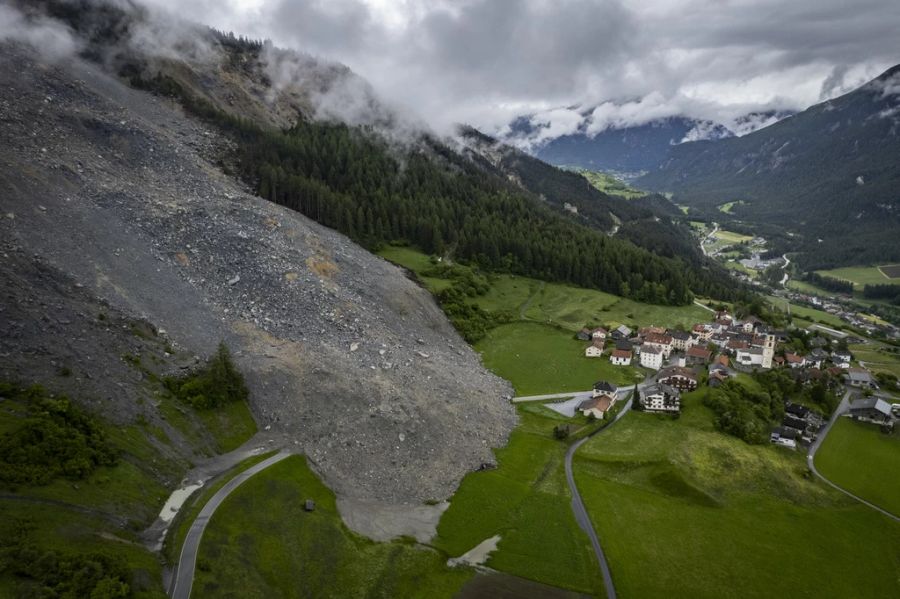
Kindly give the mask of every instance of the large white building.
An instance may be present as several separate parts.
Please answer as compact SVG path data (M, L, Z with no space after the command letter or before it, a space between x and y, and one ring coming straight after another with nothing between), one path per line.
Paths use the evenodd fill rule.
M657 370L661 368L663 361L663 350L654 345L643 344L641 348L640 355L640 362L641 366Z

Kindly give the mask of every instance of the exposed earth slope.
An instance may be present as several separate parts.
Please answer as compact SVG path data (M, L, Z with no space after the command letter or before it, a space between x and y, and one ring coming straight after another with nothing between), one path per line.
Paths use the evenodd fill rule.
M75 58L49 63L20 46L4 43L0 60L0 204L4 276L24 281L18 294L4 293L4 313L13 313L14 303L31 302L42 307L50 324L0 339L5 371L40 376L64 352L76 371L88 371L87 362L118 364L122 348L118 342L104 347L93 332L62 308L64 300L86 314L105 301L117 312L139 318L164 331L173 345L200 356L225 339L247 379L253 412L262 427L304 453L340 496L395 504L449 496L464 473L493 460L490 448L504 444L516 416L504 398L511 391L507 384L482 368L477 356L454 331L430 295L393 266L299 214L251 195L214 162L224 140L166 100L129 88L94 65ZM109 365L100 379L86 383L108 417L126 423L133 415L141 384ZM37 263L63 281L59 302L49 301L29 282Z

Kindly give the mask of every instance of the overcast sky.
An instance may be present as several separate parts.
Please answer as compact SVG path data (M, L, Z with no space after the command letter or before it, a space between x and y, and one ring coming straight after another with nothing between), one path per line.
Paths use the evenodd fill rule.
M536 120L550 124L545 133L553 136L573 130L583 119L568 107L594 108L589 129L596 131L611 125L639 124L655 118L680 114L728 123L737 116L765 108L798 109L849 90L900 61L900 0L260 0L145 0L202 23L256 37L273 39L274 43L344 63L369 80L378 92L391 101L412 108L439 130L455 122L470 123L494 134L518 114L537 114Z

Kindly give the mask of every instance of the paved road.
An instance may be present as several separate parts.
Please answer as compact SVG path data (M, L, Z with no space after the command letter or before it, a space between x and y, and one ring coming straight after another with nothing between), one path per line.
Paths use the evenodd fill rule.
M291 454L286 451L282 451L240 473L229 481L208 501L192 524L185 539L170 592L171 599L190 599L197 555L201 539L207 524L215 511L231 492L255 474L286 458Z
M816 440L811 447L807 455L807 463L810 470L819 478L827 484L835 489L896 521L900 522L900 517L850 492L829 480L825 477L816 469L814 461L815 455L830 430L834 424L849 408L849 398L852 392L848 389L826 425L820 432Z
M541 395L527 396L516 397L512 399L513 403L529 402L534 401L542 401L556 399L561 399L592 394L592 390L586 391L575 391L558 393Z
M787 283L789 279L789 275L787 269L790 263L789 259L785 253L782 257L785 259L785 263L782 267L784 274L782 279L780 283L783 288L786 288Z
M606 430L631 410L633 398L629 398L614 420L605 427L578 441L570 446L565 456L565 471L567 482L572 494L572 509L576 520L581 528L589 537L602 573L607 596L610 599L616 599L616 593L607 561L594 528L575 483L572 467L572 458L580 447L596 434Z

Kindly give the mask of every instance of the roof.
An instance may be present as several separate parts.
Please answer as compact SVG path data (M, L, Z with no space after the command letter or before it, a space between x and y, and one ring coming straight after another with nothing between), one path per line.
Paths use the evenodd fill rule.
M592 345L601 349L605 348L604 347L604 341L600 339L594 339L593 338Z
M791 402L786 402L785 407L785 412L797 416L801 417L805 417L810 411L807 407L800 404L795 403Z
M723 355L719 355L716 359L716 363L720 364L726 367L729 365L729 360L727 356Z
M641 392L641 397L646 397L658 394L680 397L679 391L675 388L664 383L657 383L644 388Z
M669 366L658 373L657 380L661 380L673 376L679 376L692 379L693 380L697 380L697 375L692 369L678 366Z
M773 430L773 435L774 435L780 438L789 439L795 439L799 435L798 431L794 429L782 427L778 427Z
M870 383L872 381L872 377L869 371L863 369L855 368L849 368L845 376L851 381L860 382Z
M600 332L604 334L608 333L607 332L607 330L605 328L601 327L597 327L593 329L592 328L591 332L594 333Z
M632 330L628 327L624 325L621 325L615 329L617 331L623 335L625 336L629 336L632 332Z
M690 333L685 331L673 330L669 329L671 330L667 330L667 334L673 338L673 339L686 340L690 339Z
M607 411L613 403L613 399L607 395L602 395L587 399L579 404L577 410L584 410L597 409L603 412Z
M662 350L654 345L646 345L646 344L641 347L641 353L656 354L661 354Z
M803 357L796 354L790 353L786 353L785 358L788 363L801 363L805 360Z
M625 359L629 359L632 357L632 353L630 350L618 349L614 349L611 355L614 358Z
M888 402L876 397L870 397L861 399L851 402L850 407L850 411L860 410L873 409L887 416L891 416L891 406Z
M597 391L602 391L611 393L615 393L618 391L618 387L614 384L604 380L595 382L593 389Z
M711 352L707 349L696 345L691 347L686 351L686 355L692 357L696 357L706 359L708 360L711 356Z
M736 339L732 339L727 342L727 347L731 349L745 349L749 348L749 344L747 341Z
M798 430L803 431L807 428L807 424L805 420L789 414L786 414L782 422L783 426L792 428Z
M673 340L671 336L664 334L654 333L650 333L645 336L644 343L651 343L656 344L667 345L671 344Z

